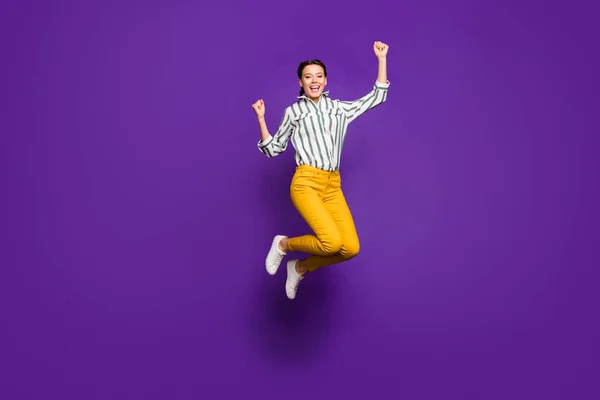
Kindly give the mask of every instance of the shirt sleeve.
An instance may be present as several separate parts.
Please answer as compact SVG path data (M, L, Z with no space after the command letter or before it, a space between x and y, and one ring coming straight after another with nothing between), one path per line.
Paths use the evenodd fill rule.
M371 91L364 96L354 101L339 101L339 105L346 115L348 124L367 111L376 107L386 101L390 82L388 81L384 84L376 81Z
M293 132L292 119L292 115L289 106L285 111L278 128L274 135L265 141L259 140L257 145L259 150L268 157L274 157L284 152L286 149Z

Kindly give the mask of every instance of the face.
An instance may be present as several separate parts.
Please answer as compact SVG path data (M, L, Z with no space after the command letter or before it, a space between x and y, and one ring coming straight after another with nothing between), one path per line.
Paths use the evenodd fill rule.
M325 76L324 71L322 67L318 65L308 65L303 69L302 77L299 81L300 86L302 87L305 93L306 97L314 100L319 98L321 94L322 94L327 83L327 79Z

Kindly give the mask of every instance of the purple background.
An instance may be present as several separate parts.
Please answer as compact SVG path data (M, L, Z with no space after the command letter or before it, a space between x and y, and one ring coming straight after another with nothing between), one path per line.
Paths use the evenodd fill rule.
M599 197L598 186L598 98L597 13L590 7L571 2L440 1L337 3L276 2L108 1L23 2L11 0L1 6L2 92L0 307L0 398L5 399L202 399L258 397L268 399L404 398L409 399L591 399L598 395L598 299ZM362 246L358 259L322 270L303 281L293 303L284 296L285 273L267 276L263 261L274 234L298 235L308 231L289 200L289 182L294 171L293 148L274 160L265 158L255 146L260 134L251 105L257 98L265 99L269 129L274 133L284 108L297 98L296 67L302 59L320 57L329 65L329 91L333 98L354 99L368 92L376 79L377 63L371 46L376 39L389 43L388 74L391 84L388 102L351 124L341 164L345 190L356 220Z

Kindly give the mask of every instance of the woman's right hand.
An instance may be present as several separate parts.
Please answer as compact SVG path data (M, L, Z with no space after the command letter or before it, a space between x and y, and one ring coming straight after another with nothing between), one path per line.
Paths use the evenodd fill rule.
M261 99L252 104L252 108L253 108L258 118L259 117L264 117L265 113L265 108L264 101Z

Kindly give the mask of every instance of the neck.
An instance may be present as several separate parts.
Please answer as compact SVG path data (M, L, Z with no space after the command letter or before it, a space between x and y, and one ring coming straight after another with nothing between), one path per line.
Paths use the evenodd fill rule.
M318 104L319 101L321 96L315 97L309 97L306 93L305 96L306 96L308 100L312 101L314 104Z

